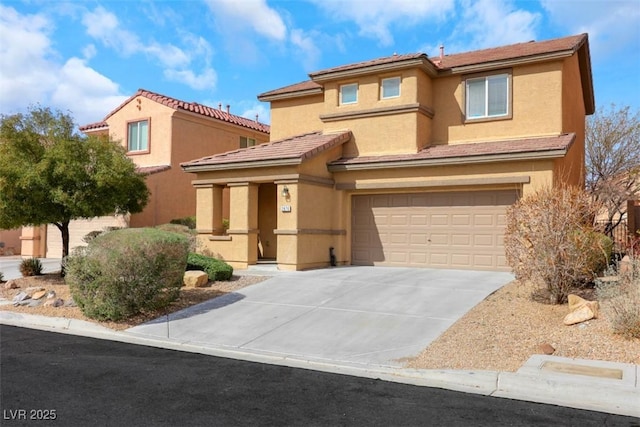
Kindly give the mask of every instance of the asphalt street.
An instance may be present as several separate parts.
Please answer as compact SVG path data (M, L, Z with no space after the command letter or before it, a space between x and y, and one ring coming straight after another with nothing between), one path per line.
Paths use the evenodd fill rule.
M4 426L33 425L78 426L336 426L541 426L640 426L639 419L602 413L388 382L214 357L2 325L0 329L0 424Z

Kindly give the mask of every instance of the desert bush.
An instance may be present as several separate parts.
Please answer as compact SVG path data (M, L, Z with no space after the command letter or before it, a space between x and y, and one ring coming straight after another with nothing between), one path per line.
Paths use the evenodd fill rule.
M194 229L190 229L188 226L180 224L169 223L163 224L154 227L161 230L179 234L187 238L189 242L189 251L193 252L197 251L199 245L197 238L197 233Z
M615 281L596 281L596 287L598 298L603 306L603 310L607 312L613 332L629 338L640 338L640 256L631 256L627 265L622 269L620 262L616 272L608 273L612 275L617 274L619 279Z
M229 280L233 273L233 268L228 264L223 261L197 253L189 253L187 261L187 270L202 270L208 274L209 280L216 281L220 281Z
M190 217L179 218L170 220L169 224L174 224L181 225L185 226L192 230L196 228L196 217L194 216L188 216Z
M66 266L67 270L66 280L73 298L85 315L100 320L121 320L142 312L161 309L177 299L182 286L188 251L188 242L186 238L178 234L150 228L124 229L100 235L91 241L87 247L80 247L68 258Z
M107 227L106 227L102 230L94 230L86 234L82 239L83 242L88 244L91 241L97 237L108 232L118 230L123 228L121 227L113 226L109 226Z
M43 267L41 261L37 258L29 258L22 260L20 264L19 269L23 277L34 276L41 275Z
M507 261L518 279L529 281L547 289L551 303L563 303L572 289L591 282L607 266L612 246L612 241L593 227L594 220L598 207L587 193L575 188L543 188L531 195L521 199L508 209L505 236L505 252Z

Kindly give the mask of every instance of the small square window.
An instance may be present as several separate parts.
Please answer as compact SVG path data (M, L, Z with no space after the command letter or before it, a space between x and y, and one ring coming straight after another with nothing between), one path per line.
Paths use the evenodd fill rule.
M257 145L255 139L251 138L243 137L241 135L240 140L240 148L245 148L253 146Z
M140 121L128 123L128 143L127 147L129 152L142 151L147 151L149 146L148 120L143 120L145 121Z
M340 105L357 103L358 87L357 83L352 83L354 84L349 84L340 86Z
M401 80L400 77L394 77L392 78L386 78L381 81L381 99L395 98L400 96L400 84Z

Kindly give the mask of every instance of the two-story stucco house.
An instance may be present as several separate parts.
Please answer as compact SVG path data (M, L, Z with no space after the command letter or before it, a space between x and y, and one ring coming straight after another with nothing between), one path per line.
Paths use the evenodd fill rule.
M221 106L215 108L192 102L183 101L146 90L140 89L106 116L101 122L81 126L80 130L86 134L107 134L115 141L119 141L127 148L127 154L137 166L139 171L145 175L150 194L149 203L142 212L125 217L105 217L73 221L70 226L70 248L82 244L82 239L88 232L110 226L127 226L134 227L153 226L167 223L171 220L196 215L196 193L191 183L192 177L181 170L180 163L197 157L220 153L239 148L269 142L269 126L254 120L231 114L228 107L223 110ZM46 232L46 254L52 257L59 257L62 251L60 234L55 226L49 226ZM28 236L23 239L23 248L27 242L34 248L33 239L43 235ZM228 213L228 194L223 209Z
M503 244L505 211L520 197L544 185L583 185L585 116L594 112L594 99L587 34L552 40L526 43L431 58L422 53L392 56L311 72L309 80L261 94L258 98L271 104L271 143L184 162L182 169L196 175L198 236L208 249L239 269L254 264L261 258L274 259L280 269L293 270L329 266L333 259L337 264L402 266L502 270L506 268ZM223 190L230 189L230 226L227 233L222 233Z

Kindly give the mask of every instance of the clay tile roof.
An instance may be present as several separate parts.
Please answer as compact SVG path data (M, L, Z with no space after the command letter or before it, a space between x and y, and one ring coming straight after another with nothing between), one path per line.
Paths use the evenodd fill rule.
M161 172L171 169L171 165L159 165L155 166L140 166L136 167L136 172L137 172L143 175L150 175Z
M575 51L584 44L587 39L587 33L573 36L543 41L537 42L533 41L505 46L449 55L445 55L441 63L439 57L430 58L435 65L442 69L471 65L487 63L505 60L553 53L565 51Z
M546 152L566 152L575 140L575 133L569 133L557 136L532 138L451 145L439 145L429 146L414 154L406 154L375 156L367 156L351 158L342 158L330 163L330 165L343 166L362 164L395 163L418 161L465 159L470 161L475 157L498 157L504 155L515 155L528 153L541 156Z
M323 86L310 80L302 82L290 85L263 93L257 96L259 100L263 100L266 98L270 98L274 96L281 95L290 94L298 92L303 93L307 93L310 91L316 91L319 93L321 93Z
M250 167L258 167L268 163L297 164L335 146L342 144L350 140L352 133L348 131L325 134L319 131L300 135L277 141L206 157L181 164L186 170L203 166L222 167L238 167L242 165Z
M225 110L220 109L193 102L187 102L156 93L143 89L139 89L136 93L111 112L105 117L104 121L121 109L127 104L137 97L141 96L149 99L174 109L191 112L222 121L244 127L261 132L270 133L270 126L259 122L229 113ZM83 130L84 126L79 129Z
M396 63L409 60L413 60L423 58L427 58L426 54L422 53L413 53L409 54L400 54L402 55L394 54L395 55L375 59L356 63L348 64L336 67L326 69L310 73L309 75L312 79L322 75L351 70L370 67L380 65Z
M92 123L85 125L79 127L79 130L83 132L93 131L98 130L106 129L108 128L108 124L106 122L102 121L100 122Z

